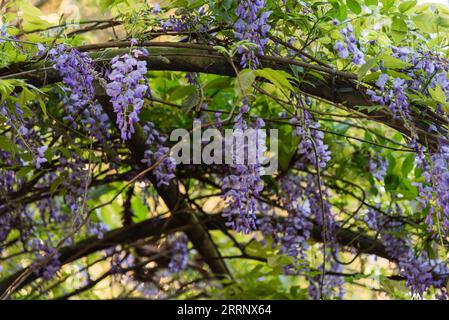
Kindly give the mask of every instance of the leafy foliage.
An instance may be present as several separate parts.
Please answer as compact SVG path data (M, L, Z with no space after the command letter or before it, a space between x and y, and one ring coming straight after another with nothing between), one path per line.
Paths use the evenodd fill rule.
M4 4L0 36L0 285L2 297L20 299L137 297L148 298L326 299L357 298L446 298L449 269L447 257L449 222L449 146L447 138L449 104L448 7L436 4L417 5L417 1L378 0L281 1L267 0L173 1L149 2L114 0L85 1L79 8L83 17L74 23L64 16L56 23L46 20L46 14L26 1L16 0ZM168 138L173 129L191 130L194 119L223 133L225 129L278 129L278 170L274 175L262 176L262 163L222 165L175 165L169 151L175 146ZM106 19L88 19L83 7ZM112 287L110 295L103 292L104 286ZM267 146L276 143L267 138Z

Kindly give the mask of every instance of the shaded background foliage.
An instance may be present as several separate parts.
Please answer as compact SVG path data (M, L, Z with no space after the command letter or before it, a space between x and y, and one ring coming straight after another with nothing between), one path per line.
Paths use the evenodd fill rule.
M449 84L447 55L449 10L445 5L390 0L274 1L269 0L217 1L188 0L151 2L113 0L87 1L1 1L2 21L0 40L0 242L0 290L3 298L19 299L120 298L164 299L171 298L296 299L409 298L446 299L447 289L447 233L449 226L449 188L447 122ZM219 129L270 128L279 130L279 171L270 177L261 175L261 165L175 165L168 155L173 144L167 138L174 128L192 129L193 119L201 119L203 126Z

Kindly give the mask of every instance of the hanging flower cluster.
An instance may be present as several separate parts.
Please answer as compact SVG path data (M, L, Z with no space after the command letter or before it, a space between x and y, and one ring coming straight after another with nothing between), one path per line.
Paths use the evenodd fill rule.
M266 149L265 142L266 136L259 131L265 124L262 119L256 119L254 128L257 135L254 142L256 145L255 151L257 155L256 163L238 164L235 156L238 152L238 147L243 154L248 154L248 142L244 141L243 145L235 145L234 140L227 147L236 148L230 174L224 177L222 186L223 196L226 201L226 206L223 211L223 216L228 219L227 225L231 227L238 232L248 233L256 229L256 219L257 199L263 189L263 182L261 178L262 170L263 169L261 165L265 159L262 156ZM243 135L243 131L247 129L248 125L246 121L243 117L249 110L248 99L244 98L243 104L240 109L239 113L235 120L234 131L237 135ZM241 140L238 136L235 140Z
M388 161L378 154L376 152L375 156L370 158L368 163L368 167L369 171L375 179L381 182L383 181L386 174L388 163Z
M168 268L171 273L178 273L186 268L188 264L188 247L187 249L188 239L185 234L181 234L177 236L173 236L170 240L171 244L170 243L171 249L170 248L171 256L170 261L168 265Z
M303 113L303 119L299 120L296 116L289 120L289 123L295 126L293 134L301 138L301 140L298 146L298 154L303 155L308 161L310 163L314 165L318 164L319 168L325 168L328 162L331 158L331 154L323 140L324 136L323 132L318 130L320 126L319 122L314 122L311 118L310 112L306 110Z
M145 136L147 137L146 144L147 150L145 150L143 159L140 161L150 167L154 164L160 161L160 162L152 171L152 173L155 177L157 181L157 186L168 185L169 183L175 176L174 172L176 168L176 164L173 158L169 156L170 149L162 144L166 141L166 137L162 136L155 128L153 122L147 122L143 128Z
M438 151L431 155L429 161L427 161L423 153L418 153L417 164L423 171L424 181L415 183L418 188L419 193L418 200L421 204L422 208L428 210L426 220L429 230L432 230L434 225L434 216L436 213L436 220L439 222L437 226L446 236L449 231L449 153L449 147L445 145L441 145ZM435 198L435 202L431 201Z
M302 266L307 257L307 251L309 247L308 241L311 235L313 227L311 220L313 216L310 206L309 200L305 198L304 190L301 186L302 177L290 175L285 177L280 181L280 185L282 192L280 195L280 204L289 214L282 223L273 223L273 217L267 215L258 221L258 226L264 235L271 236L275 242L280 246L280 252L296 259L296 263ZM269 212L265 207L261 212Z
M124 141L130 139L134 131L134 123L139 121L138 115L144 104L144 98L151 93L145 77L147 71L146 62L138 59L139 57L149 55L145 49L133 49L132 54L125 54L111 60L112 70L108 76L109 82L106 87L106 92L111 98L112 105L117 116L117 123L121 133L121 137Z
M61 267L59 259L59 254L56 250L49 246L48 246L41 241L37 239L32 239L28 244L32 250L36 252L36 259L34 263L35 273L41 276L46 280L52 279L60 268ZM43 263L43 261L48 259L46 258L51 255L50 261Z
M410 103L406 93L406 89L414 93L431 97L437 89L444 94L439 96L440 102L436 109L437 114L445 116L440 103L446 101L449 91L449 82L447 78L449 70L449 61L440 54L433 52L420 50L416 52L406 47L392 47L392 56L406 63L407 67L404 71L407 78L391 78L387 73L382 73L376 81L377 91L370 89L366 91L373 101L383 105L387 105L396 118L401 117L407 121L411 119ZM436 219L440 221L442 230L447 233L449 229L449 208L446 194L448 149L444 143L440 143L438 150L427 159L424 154L423 147L414 140L409 144L417 153L416 163L423 171L424 181L415 183L419 192L418 200L422 205L423 209L427 208L428 212L426 221L431 230L433 226L433 217L436 213ZM438 130L434 125L428 128L430 132ZM435 204L431 201L435 199Z
M234 35L239 40L245 40L253 44L255 47L243 46L239 47L238 53L242 55L241 62L241 66L244 68L248 67L251 68L256 69L259 64L258 56L263 55L265 46L268 42L267 34L270 29L270 25L268 23L268 19L272 12L264 9L266 5L264 0L244 0L239 3L240 4L236 10L237 20L234 24Z
M404 226L401 220L403 214L401 208L396 204L393 211L391 208L385 213L380 210L380 205L378 204L368 209L368 213L364 218L364 220L370 228L379 234L388 254L395 259L400 274L406 278L406 285L410 288L412 296L417 296L421 298L431 287L440 290L439 297L444 299L447 295L447 291L445 287L445 278L449 272L449 267L448 263L437 259L430 259L426 252L416 252L412 248L412 243L410 238L401 236L404 230Z
M68 49L62 43L55 48L49 51L49 55L54 64L54 68L58 71L62 78L63 83L67 86L69 92L63 95L64 107L66 114L63 118L71 126L75 129L80 129L102 141L106 140L109 136L108 129L110 125L107 116L103 111L101 107L95 99L95 91L93 82L95 78L95 71L92 59L86 53L82 53L75 49ZM76 122L80 117L81 126Z
M387 105L390 110L395 118L401 117L407 120L410 120L410 115L409 104L408 99L406 94L407 84L405 80L400 78L395 78L390 81L390 76L387 74L381 74L377 80L376 83L380 91L380 94L374 90L368 89L367 92L373 102L379 103L381 105ZM390 83L389 87L386 87L387 83Z
M347 24L346 28L343 27L340 31L341 35L343 35L344 41L337 41L334 47L338 54L339 58L345 59L352 55L352 62L357 65L361 65L365 64L364 53L358 49L357 45L357 41L353 33L353 28L351 24Z

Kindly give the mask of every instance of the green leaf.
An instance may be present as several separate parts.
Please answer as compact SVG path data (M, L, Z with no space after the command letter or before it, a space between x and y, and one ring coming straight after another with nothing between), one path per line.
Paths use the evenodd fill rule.
M266 258L267 256L265 249L264 251L264 246L259 242L254 241L245 247L245 253L249 254L249 255L257 257Z
M339 21L343 22L347 17L347 6L343 5L340 5L336 12L336 17Z
M409 0L411 1L406 1L400 4L399 7L399 11L403 13L409 10L415 6L416 6L417 2L416 0Z
M438 15L431 13L423 13L412 18L413 21L417 28L421 31L429 33L434 33L438 32L442 28L449 28L449 18L444 17L440 15Z
M182 103L182 109L187 112L191 112L190 111L195 109L200 103L201 99L200 94L196 91L195 91L185 99Z
M387 174L396 172L396 166L397 164L396 157L390 153L387 155L388 161L388 163Z
M398 175L394 174L387 174L384 179L385 185L385 190L390 191L395 191L399 185L400 181L400 179Z
M367 73L371 68L375 66L375 64L377 57L375 56L370 58L369 58L365 64L360 67L357 74L358 74L358 79L360 80L364 78Z
M20 9L22 13L23 24L22 26L25 32L41 29L44 29L49 27L52 25L47 21L40 18L45 15L37 8L30 4L25 2L20 2Z
M389 279L385 276L381 276L380 281L381 288L387 292L390 296L399 298L401 297L403 292L407 292L403 281L397 281Z
M62 182L64 177L60 176L58 177L51 183L50 188L50 193L53 194L57 189Z
M350 10L354 13L356 14L360 14L362 10L362 9L360 5L357 0L347 0L347 5Z
M59 147L58 149L65 158L70 158L71 156L71 152L69 151L70 150L64 147Z
M387 74L391 76L393 78L401 78L405 80L411 80L413 79L409 76L403 73L396 71L392 69L388 70L387 69Z
M137 197L133 196L131 201L133 216L133 222L137 223L145 220L148 219L148 209L146 205L144 203L141 197Z
M378 4L378 0L365 0L366 7L367 6L377 6Z
M446 96L444 92L439 84L438 83L434 89L433 89L430 87L428 88L430 96L435 100L438 102L443 104L446 103Z
M204 90L215 90L222 89L230 87L230 82L229 78L220 78L222 77L212 80L205 85Z
M266 68L259 70L255 70L256 75L260 77L264 78L282 90L286 89L289 90L293 90L293 88L291 84L288 79L291 78L291 75L284 71L280 70L274 70L270 68Z
M364 77L364 81L368 82L372 82L378 79L381 74L381 72L379 71L375 71L377 72L372 72Z
M232 4L233 1L231 0L224 0L222 4L222 6L225 10L229 10L231 8Z
M17 177L20 178L25 178L26 176L32 169L31 167L22 167L17 173Z
M410 153L405 159L402 165L401 170L403 177L407 177L407 176L413 168L414 167L415 155L412 153Z
M114 1L115 0L100 0L100 8L102 12L104 12L111 6Z
M267 258L267 265L273 268L277 268L292 264L294 261L292 257L280 254L280 255L271 256Z
M392 21L392 25L391 26L392 30L397 32L406 33L408 30L407 24L406 23L403 18L404 17L394 17Z
M299 142L299 137L292 135L292 127L281 126L279 130L279 148L278 153L279 165L282 170L287 170L289 167L292 158L296 152L297 147Z
M411 64L403 61L399 59L393 57L389 54L385 53L380 56L379 55L379 60L381 60L386 68L399 69L403 69L411 66Z
M395 1L396 0L382 0L382 4L384 9L387 10L389 9L394 5Z
M437 18L432 14L420 14L420 15L413 17L412 20L418 29L419 29L425 32L431 33L436 32L436 22Z
M185 98L185 97L190 95L194 93L195 91L195 86L191 85L187 85L189 86L177 86L170 90L169 95L169 99L170 101L174 101Z
M14 80L0 80L0 91L1 99L0 103L3 103L10 95L13 91L15 87L13 83L14 83Z
M242 98L247 95L253 84L256 78L256 74L254 70L248 69L242 69L237 76L235 83L235 93Z
M4 136L0 136L0 149L2 149L10 153L17 153L19 149L18 149L17 145L12 142L8 137Z

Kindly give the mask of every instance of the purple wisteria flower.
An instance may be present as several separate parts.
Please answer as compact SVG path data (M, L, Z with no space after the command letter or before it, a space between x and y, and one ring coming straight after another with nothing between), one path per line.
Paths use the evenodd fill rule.
M280 182L282 193L280 193L280 203L284 209L288 212L288 215L282 223L273 224L273 217L267 216L258 221L258 225L263 234L271 236L275 242L280 246L280 252L295 258L297 266L307 267L304 263L307 257L307 251L309 247L308 240L310 239L313 227L311 220L314 217L311 211L310 202L305 196L305 190L301 187L302 177L293 175L289 175L282 178ZM287 270L290 274L293 270ZM265 209L260 212L268 211Z
M357 46L357 42L355 37L353 34L353 28L351 24L347 24L346 28L343 27L340 31L341 35L343 35L344 43L338 40L334 46L334 48L337 52L337 53L340 58L345 59L350 55L352 55L352 62L357 65L361 65L365 64L364 54Z
M309 284L308 289L308 293L310 298L315 300L326 299L343 299L345 293L344 286L345 281L342 276L334 275L330 273L336 273L344 271L342 265L337 262L330 254L327 258L327 265L331 267L326 270L330 274L326 274L322 284L322 276L318 274L308 277ZM321 271L323 267L320 264L317 269L317 270ZM334 254L338 255L338 251Z
M337 41L335 45L334 44L334 49L337 50L338 56L343 59L345 59L349 56L349 52L345 45L340 41Z
M311 118L310 111L309 113L306 109L303 114L304 119L301 121L296 117L290 118L289 123L295 126L293 134L301 138L301 140L298 146L298 154L303 155L311 164L316 165L318 159L318 166L321 168L325 168L327 163L331 158L331 154L323 140L324 136L324 132L316 130L321 126L318 122L314 122Z
M239 40L245 40L253 44L256 47L250 46L240 46L238 52L238 53L242 55L241 62L241 66L256 69L259 64L258 56L263 55L265 46L268 42L267 34L270 29L270 25L268 23L268 19L272 12L265 10L266 4L264 0L242 0L236 10L237 20L234 24L234 35Z
M257 199L263 189L263 182L261 178L262 170L263 156L259 157L266 150L265 141L265 135L259 136L259 131L265 124L262 119L256 119L254 127L255 131L258 136L255 139L256 146L255 151L257 155L256 160L254 164L248 163L239 164L236 157L238 150L243 151L243 154L248 154L248 142L246 141L241 145L237 145L238 137L232 141L226 141L226 148L235 148L235 153L233 159L233 165L230 166L230 174L224 177L222 187L223 197L226 201L226 206L223 211L223 216L227 218L228 222L226 224L238 232L248 233L256 229L256 221ZM242 134L249 126L243 117L249 110L248 99L244 98L240 111L235 120L234 131L237 135Z
M385 88L386 83L390 80L390 76L387 74L382 73L376 81L376 85L382 90L386 89Z
M159 3L154 3L153 5L155 6L152 8L152 12L155 14L161 13L162 11L161 7L160 7Z
M416 296L420 298L432 287L440 291L440 297L446 297L445 279L449 273L449 264L438 259L430 259L426 252L416 252L412 248L412 240L408 237L404 236L405 232L404 224L400 219L402 212L401 208L396 204L394 207L395 213L390 209L388 215L384 215L379 209L381 205L377 204L374 208L370 208L368 215L365 220L372 230L380 233L380 237L386 248L386 252L396 261L400 275L404 276L406 280L406 286L410 288L412 297Z
M152 122L147 122L143 128L145 136L147 137L146 144L147 149L145 150L143 159L140 161L150 167L154 164L160 161L160 163L152 170L152 174L156 177L157 182L157 186L168 185L169 183L175 176L174 172L176 168L175 160L169 156L170 149L164 145L166 138L159 133Z
M368 166L369 171L373 176L376 179L381 182L383 181L386 174L388 163L389 162L378 154L375 155L375 156L369 159Z
M32 239L28 244L33 251L35 251L36 260L34 261L33 265L35 269L34 272L39 275L43 277L47 281L53 278L58 270L60 269L59 253L54 249L37 239ZM50 255L52 257L40 267L44 260L47 260Z
M129 140L134 132L134 123L139 121L138 115L144 103L144 97L151 93L145 77L147 70L146 65L146 61L141 61L136 58L142 55L147 55L146 49L134 49L132 55L126 54L119 57L115 57L111 62L112 66L112 70L108 77L111 82L107 83L106 90L107 94L111 97L111 101L115 112L117 116L117 123L120 129L122 140Z
M171 273L178 273L186 268L188 264L188 247L187 249L188 239L185 234L180 234L179 236L175 236L170 239L171 245L170 243L171 249L171 256L170 261L168 265L168 268Z
M190 16L184 15L178 16L170 15L168 19L161 21L161 23L160 24L164 32L170 31L179 32L184 32L188 31L194 26L198 23L198 18L195 16Z
M50 50L49 55L54 64L54 68L61 74L63 83L71 90L70 98L75 101L81 106L86 105L89 101L94 99L94 88L93 84L94 76L92 72L93 68L93 63L91 58L86 53L82 53L74 49L67 49L62 43L56 47Z
M404 79L400 78L395 78L391 80L390 76L386 74L381 74L375 84L379 87L379 92L369 89L368 88L367 93L370 97L372 101L380 104L381 105L387 105L390 110L395 118L403 118L409 121L411 118L408 98L406 92L408 85Z
M37 148L37 155L35 156L34 163L37 169L41 168L41 164L46 163L47 161L47 159L45 157L45 152L47 151L48 147L49 146L42 146Z
M265 216L257 221L258 227L264 236L270 236L273 240L273 245L279 245L279 253L291 256L294 260L294 264L285 266L284 271L287 274L305 275L309 283L309 296L314 299L321 299L320 292L327 298L343 298L344 292L343 286L344 281L341 277L327 274L321 284L321 275L310 275L311 270L310 265L306 262L308 257L309 241L313 231L313 221L315 221L320 229L323 222L323 206L326 226L327 251L333 249L338 256L338 247L335 236L335 229L338 225L333 214L328 200L329 196L327 191L323 188L323 200L319 196L317 179L314 174L298 175L289 174L281 179L279 196L281 205L288 213L287 217L280 217L275 214ZM327 271L341 272L342 267L333 257L330 252L326 252ZM261 212L270 212L266 204L260 204ZM317 271L321 271L323 266L319 266Z
M37 55L42 55L45 51L46 49L44 45L40 43L37 43L36 48L37 46L38 51Z
M423 183L417 183L419 193L418 200L421 204L423 209L428 208L428 213L426 219L426 221L431 231L433 226L433 218L435 214L438 221L440 221L442 232L446 235L449 233L449 147L445 145L441 145L438 151L430 156L429 162L426 161L423 156L419 164L423 170L423 176L425 180ZM436 199L434 204L431 199Z
M97 138L98 140L103 141L109 138L108 128L110 127L108 116L103 112L102 108L95 99L95 92L93 83L95 76L95 71L92 59L86 53L82 53L74 49L68 49L62 44L49 51L49 56L54 63L54 67L62 77L63 83L67 86L68 90L64 90L63 102L66 115L62 118L66 121L75 129L79 129ZM75 119L81 117L82 126L79 126Z

